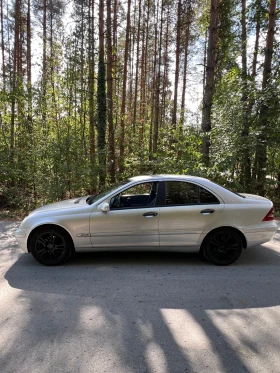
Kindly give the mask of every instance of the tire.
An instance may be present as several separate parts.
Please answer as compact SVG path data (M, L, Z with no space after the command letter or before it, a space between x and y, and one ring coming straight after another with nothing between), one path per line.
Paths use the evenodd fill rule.
M225 228L214 231L207 236L203 244L202 248L202 252L205 258L210 262L217 265L224 266L229 265L235 262L239 258L241 254L243 249L243 245L241 237L239 233L232 229L228 228Z
M30 243L30 251L35 259L42 264L50 266L58 265L69 259L72 254L74 250L73 243L71 237L62 229L58 227L48 226L43 226L35 231L31 238Z

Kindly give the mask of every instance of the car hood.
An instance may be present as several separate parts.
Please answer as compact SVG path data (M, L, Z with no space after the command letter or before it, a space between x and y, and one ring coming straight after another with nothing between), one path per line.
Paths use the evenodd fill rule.
M86 197L81 197L79 198L71 199L58 202L49 204L44 206L42 206L32 211L31 214L35 213L51 211L58 210L70 209L77 208L82 206L87 205L86 199L88 198Z

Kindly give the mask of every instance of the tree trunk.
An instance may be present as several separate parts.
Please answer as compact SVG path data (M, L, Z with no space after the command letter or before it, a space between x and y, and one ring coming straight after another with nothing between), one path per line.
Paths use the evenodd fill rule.
M256 27L255 46L253 56L252 71L251 75L253 86L255 86L255 81L257 74L257 63L259 48L260 29L261 23L261 17L260 19L261 11L261 0L258 0L256 4L257 8L256 15ZM252 175L251 179L256 182L257 165L257 161L255 157L252 169ZM251 115L252 115L252 111L254 104L254 100L253 96L251 96L249 104L249 108L248 110Z
M107 0L107 29L106 33L107 37L107 88L108 118L108 129L109 135L108 139L109 147L108 151L109 169L110 180L113 184L115 181L115 148L114 137L113 114L113 84L112 69L113 65L112 46L112 37L111 6L111 0Z
M161 8L160 29L159 41L158 50L158 64L156 80L155 104L154 128L153 129L153 154L157 154L158 140L159 119L160 113L160 99L161 77L161 65L162 47L162 43L163 21L163 1L161 4Z
M242 131L241 135L242 147L242 153L240 182L242 183L245 191L249 188L251 181L251 163L249 145L249 131L250 125L249 118L248 95L248 86L247 81L248 77L247 66L247 38L246 15L246 0L242 0L242 17L241 21L242 27L242 33L241 37L242 45L242 92L241 100L242 108Z
M28 0L27 17L27 77L28 97L28 119L30 130L31 132L32 116L32 89L31 68L31 17L30 0Z
M11 111L10 134L10 138L11 162L13 162L14 158L15 136L15 127L16 105L16 91L18 80L18 69L19 65L18 61L19 57L19 53L20 23L20 0L16 0L15 5L15 24L14 41L13 62L12 85L12 92Z
M135 134L136 120L137 107L138 87L139 67L139 61L140 41L140 32L141 18L141 14L142 0L139 0L139 5L138 20L137 31L136 50L136 70L135 75L136 73L135 81L134 100L133 113L132 126L133 130L133 134Z
M47 74L47 0L43 0L43 52L42 73L42 102L43 100L42 109L42 115L43 125L46 126L46 111L47 107L46 98L46 94Z
M148 60L149 33L150 6L150 0L147 0L147 14L145 30L143 30L143 43L144 49L142 54L143 58L143 67L141 75L141 114L140 112L141 120L141 125L139 135L139 148L143 150L144 144L144 130L147 118L147 89L146 85ZM144 41L145 39L145 43L144 45Z
M211 130L211 112L214 93L215 78L216 58L217 53L218 31L218 14L219 0L211 0L210 17L210 22L208 34L207 60L206 69L205 86L203 99L202 122L202 130L204 134L202 148L202 152L204 164L207 166L209 165L209 154L210 142L208 134Z
M169 43L170 35L169 31L170 17L170 6L168 3L168 6L166 18L165 40L163 63L164 65L163 79L163 82L162 105L160 124L160 128L165 126L166 106L166 99L168 92L168 85L169 79L168 81L169 69Z
M125 138L125 118L126 100L126 96L127 74L128 57L129 45L130 23L131 0L128 0L127 16L126 27L125 51L124 58L124 65L123 80L122 95L121 114L120 131L121 129L119 145L120 143L120 150L119 169L119 173L121 176L124 170L124 160Z
M257 74L256 67L257 69L257 60L259 48L260 29L260 2L259 0L257 4L256 25L256 31L255 46L253 54L252 74L253 75L251 75L254 80Z
M5 66L5 50L4 33L4 28L3 21L4 17L3 4L3 0L0 0L1 21L1 42L2 60L2 70L3 88L4 92L6 89L6 78L5 73L6 75Z
M97 113L98 141L99 170L99 185L101 189L105 186L106 174L106 161L105 146L106 124L106 110L107 112L106 97L105 80L106 78L105 73L104 48L104 0L99 0L99 51L98 74L97 97Z
M95 86L94 82L95 60L95 42L94 31L95 27L94 20L94 0L89 0L89 7L88 11L89 25L89 72L88 80L89 94L89 131L90 135L89 142L90 167L91 181L91 186L90 193L96 193L97 183L96 171L95 136L95 125L94 104Z
M156 77L157 69L157 56L158 48L157 50L158 34L158 29L157 27L159 19L158 17L159 7L159 0L157 2L157 9L156 14L154 18L154 25L155 34L154 43L153 64L152 80L151 99L151 109L149 135L149 161L151 161L153 156L153 131L154 117L155 109L156 95L157 75Z
M268 118L267 119L269 109L268 104L266 100L264 100L261 106L260 111L259 121L260 125L260 134L257 139L256 157L257 163L257 188L260 195L265 195L265 182L267 162L267 144ZM266 39L265 57L264 61L263 70L262 91L264 95L269 83L269 79L271 75L271 71L273 50L273 43L275 30L276 8L276 0L270 0L269 12L268 27Z
M177 14L177 26L176 47L176 53L175 74L174 95L173 111L172 118L172 124L174 128L176 128L177 120L177 108L178 92L179 72L180 53L181 35L181 11L182 7L181 0L178 1Z
M118 43L117 45L118 39L118 0L114 0L113 25L113 68L114 72L113 87L113 98L114 102L115 102L113 115L114 119L113 121L114 125L114 136L116 133L116 128L118 128L119 119L120 115L119 104L119 86L118 71L117 73L118 67L118 53L117 55L118 47ZM115 178L116 176L116 171L118 167L118 159L116 155L116 148L115 150ZM116 141L116 139L113 140Z
M185 117L185 104L186 88L187 68L188 61L189 47L190 32L191 16L191 8L187 9L187 21L185 33L184 48L184 57L183 78L182 98L181 102L180 119L180 125L181 129L183 128Z

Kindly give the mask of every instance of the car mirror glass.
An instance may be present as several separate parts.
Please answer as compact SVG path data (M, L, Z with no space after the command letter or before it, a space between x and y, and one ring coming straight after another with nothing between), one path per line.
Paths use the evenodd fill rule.
M110 207L108 203L106 202L102 202L104 203L101 203L98 207L99 210L103 212L108 212L110 209Z

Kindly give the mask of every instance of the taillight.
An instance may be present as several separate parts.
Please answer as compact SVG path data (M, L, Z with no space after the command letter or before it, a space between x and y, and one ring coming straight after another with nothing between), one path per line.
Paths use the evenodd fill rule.
M274 220L274 207L272 207L265 217L264 217L262 221L270 221Z

